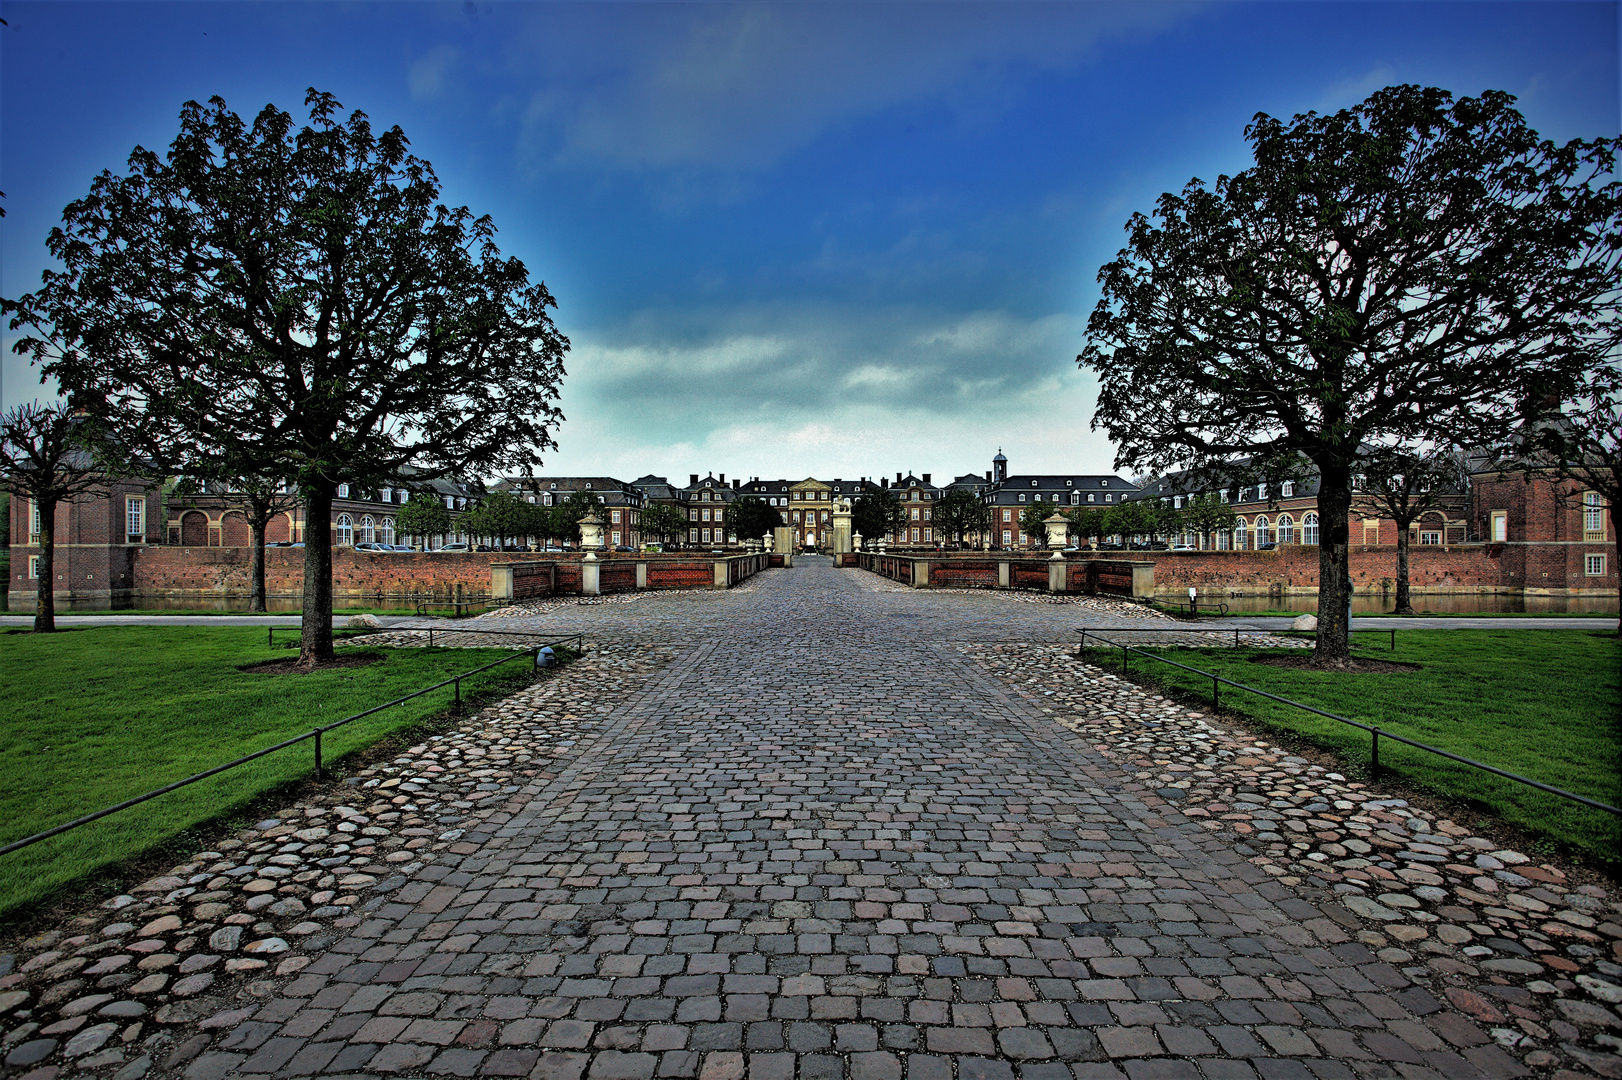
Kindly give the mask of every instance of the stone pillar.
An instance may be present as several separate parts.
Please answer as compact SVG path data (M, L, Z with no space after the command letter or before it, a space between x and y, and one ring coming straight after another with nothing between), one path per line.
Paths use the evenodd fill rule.
M1137 598L1144 598L1153 597L1155 592L1154 575L1154 561L1134 561L1130 563L1132 574L1132 597Z
M648 563L640 561L636 563L636 588L639 590L645 590L648 586Z
M930 562L926 560L912 560L912 587L917 588L929 588Z
M998 561L998 585L1002 588L1009 588L1011 584L1011 563L1007 561Z
M1053 557L1049 560L1048 567L1049 577L1047 590L1051 593L1061 593L1067 591L1067 564L1061 552L1055 552Z
M712 588L724 590L729 586L728 563L724 558L713 561L714 574Z
M851 504L848 499L840 499L835 502L831 518L831 542L832 552L835 556L836 565L839 565L839 556L850 553L853 549L852 544L852 519Z
M600 586L600 575L601 563L594 559L593 553L588 552L586 561L582 562L582 586L581 591L583 596L596 596L601 595Z
M514 595L514 573L513 564L491 564L491 598L497 600L512 600Z

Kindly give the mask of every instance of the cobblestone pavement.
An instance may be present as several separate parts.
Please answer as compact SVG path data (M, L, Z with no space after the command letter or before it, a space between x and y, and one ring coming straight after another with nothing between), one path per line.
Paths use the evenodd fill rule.
M1119 625L1111 604L1024 604L993 594L922 594L811 559L724 593L661 594L626 604L561 605L478 624L588 635L586 659L308 803L291 808L0 961L6 1077L525 1076L548 1080L1200 1080L1622 1076L1618 906L1603 888L1567 889L1559 867L1543 866L1085 666L1057 646L1079 625Z

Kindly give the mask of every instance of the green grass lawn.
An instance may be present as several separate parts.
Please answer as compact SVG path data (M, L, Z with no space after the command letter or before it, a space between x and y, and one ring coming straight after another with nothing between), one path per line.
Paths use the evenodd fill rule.
M295 656L292 639L267 648L264 628L200 627L94 627L48 635L0 634L0 663L10 692L0 742L6 780L0 787L0 844L8 843L511 654L505 650L340 647L339 654L372 653L383 658L370 666L297 674L244 673L241 666ZM308 741L0 858L0 913L40 900L87 873L119 862L244 805L278 785L311 776L313 747ZM325 734L323 752L327 762L444 711L453 697L448 687ZM464 682L463 696L528 683L534 669L522 659Z
M1622 805L1622 642L1601 632L1483 630L1398 631L1396 652L1372 634L1356 655L1419 664L1422 669L1398 674L1339 674L1278 668L1252 661L1257 652L1279 650L1169 649L1149 650L1189 665L1613 805ZM1615 865L1622 847L1622 823L1613 815L1384 739L1380 765L1416 787L1469 802L1600 862ZM1301 735L1363 768L1369 763L1369 734L1223 685L1222 710ZM1130 678L1210 704L1211 681L1132 654ZM1117 672L1122 662L1120 650L1088 649L1092 661Z

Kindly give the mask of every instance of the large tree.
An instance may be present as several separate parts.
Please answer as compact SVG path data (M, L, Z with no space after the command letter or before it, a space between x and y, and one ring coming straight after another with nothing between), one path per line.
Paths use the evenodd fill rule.
M332 657L330 514L338 482L375 487L413 466L449 476L532 470L562 417L556 402L568 343L549 318L554 299L520 261L499 254L490 218L441 204L439 180L397 127L378 133L359 111L342 118L333 95L310 91L308 126L269 105L248 125L217 98L183 106L179 133L165 157L137 146L123 176L104 171L47 240L63 269L45 272L42 289L19 301L13 325L37 332L17 343L77 398L93 405L112 430L164 429L194 432L200 445L258 445L299 488L307 518L301 663L311 665Z
M442 497L430 492L419 492L413 494L395 515L396 534L418 537L426 551L429 537L449 532L452 525L452 516Z
M991 527L991 509L977 496L968 490L954 489L947 491L932 507L932 523L937 537L944 536L962 544L966 536L976 533L983 533Z
M1497 441L1527 395L1567 386L1615 314L1622 243L1617 226L1622 186L1610 179L1620 139L1575 140L1561 147L1539 139L1501 91L1457 100L1440 89L1396 85L1334 115L1301 114L1288 123L1260 114L1246 129L1256 165L1209 187L1198 179L1158 201L1154 218L1132 216L1127 247L1099 272L1102 292L1079 363L1097 372L1102 387L1093 423L1119 444L1117 465L1218 471L1243 455L1261 470L1304 456L1319 473L1321 532L1317 664L1340 667L1348 661L1351 583L1348 562L1352 478L1361 444Z
M1398 446L1376 452L1364 460L1359 469L1360 483L1354 484L1354 506L1394 520L1397 536L1397 575L1394 615L1416 615L1411 603L1409 530L1424 514L1441 508L1448 496L1461 496L1468 486L1468 478L1460 453L1446 447L1412 448Z
M54 633L54 547L56 510L62 502L82 497L105 497L108 493L107 474L92 450L91 421L64 405L43 406L33 403L8 409L0 419L0 484L15 498L28 500L39 521L37 592L34 633Z
M885 489L869 487L852 502L853 532L861 533L864 538L875 543L905 527L909 519L907 509L893 493Z
M758 496L744 495L736 498L725 507L725 523L727 530L740 541L759 540L777 528L783 527L784 523L781 513Z
M1046 548L1047 542L1046 519L1059 511L1057 502L1039 500L1022 509L1019 518L1020 528L1027 538L1039 548Z
M666 503L654 503L646 506L640 515L640 527L644 536L655 538L662 543L668 543L673 539L679 542L686 538L688 526L688 519L685 511L679 507Z
M1185 506L1186 521L1205 541L1208 546L1215 547L1214 537L1218 532L1231 531L1236 521L1236 515L1231 505L1215 492L1208 491L1196 496L1191 496Z

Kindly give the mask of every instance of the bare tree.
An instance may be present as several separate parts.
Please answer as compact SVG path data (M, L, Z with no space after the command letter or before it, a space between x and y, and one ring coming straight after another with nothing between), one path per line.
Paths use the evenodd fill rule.
M85 420L65 405L43 406L33 403L7 410L0 422L0 482L15 498L30 500L39 519L39 559L34 633L54 633L54 526L58 504L82 496L107 497L107 476L89 448Z
M1408 615L1416 614L1411 606L1409 529L1423 514L1441 508L1445 496L1464 491L1469 481L1461 456L1449 448L1418 449L1396 447L1374 452L1363 466L1363 483L1354 493L1354 506L1391 518L1396 523L1398 564L1395 614Z

